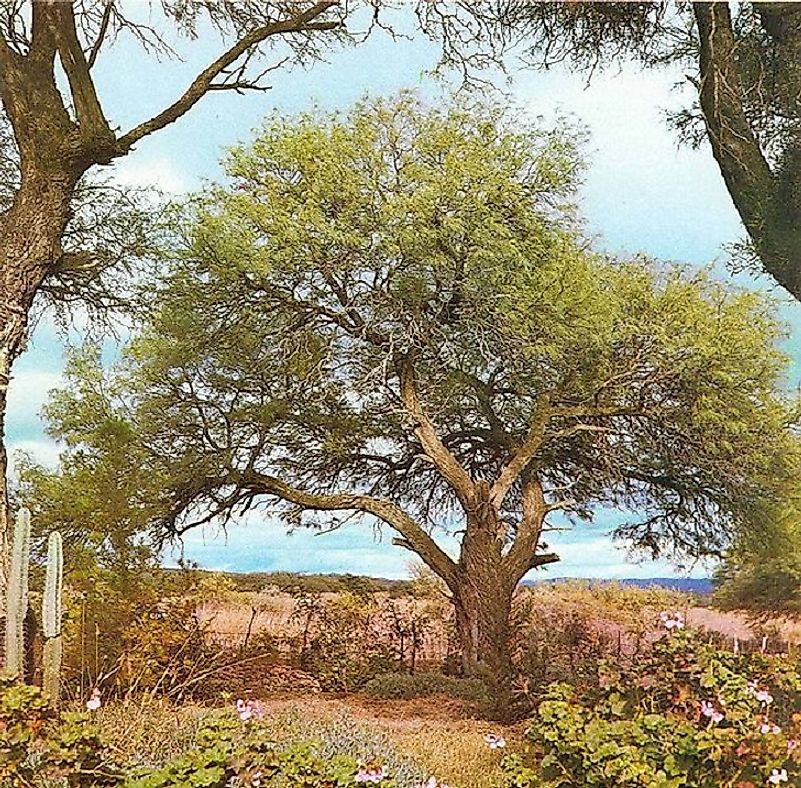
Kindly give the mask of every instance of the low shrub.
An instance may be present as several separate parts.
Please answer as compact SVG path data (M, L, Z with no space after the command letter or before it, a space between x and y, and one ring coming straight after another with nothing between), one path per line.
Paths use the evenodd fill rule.
M799 711L801 680L796 665L784 658L762 655L737 655L717 649L680 628L680 618L666 618L671 630L646 656L628 663L610 662L601 666L599 682L592 688L561 683L551 685L528 729L528 752L505 759L507 784L516 788L570 786L648 786L652 788L747 788L774 783L801 784L801 715Z
M411 674L394 672L377 675L365 684L363 692L372 697L386 699L410 699L440 695L472 701L481 701L486 699L489 691L486 684L478 679L462 678L431 672Z

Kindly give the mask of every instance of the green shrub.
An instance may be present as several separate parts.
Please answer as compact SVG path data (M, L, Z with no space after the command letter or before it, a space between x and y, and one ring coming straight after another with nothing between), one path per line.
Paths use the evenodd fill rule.
M57 714L38 688L18 683L5 676L0 678L0 784L9 788L46 784L56 786L98 788L120 784L122 774L102 736L86 715L67 713Z
M441 695L472 701L481 701L487 699L488 689L485 683L478 679L461 678L430 672L411 674L394 672L377 675L364 685L364 692L372 697L386 699L409 699Z
M508 786L601 786L665 788L721 788L727 786L749 788L786 777L789 785L801 785L801 715L799 711L801 680L796 665L781 657L736 655L718 650L686 632L676 631L655 644L651 653L628 664L609 663L601 667L601 679L593 689L563 684L552 685L528 731L529 750L524 757L512 755L504 761Z

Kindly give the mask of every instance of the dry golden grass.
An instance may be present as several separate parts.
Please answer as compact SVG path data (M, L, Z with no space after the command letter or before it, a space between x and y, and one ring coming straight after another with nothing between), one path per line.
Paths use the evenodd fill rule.
M520 731L469 718L463 705L447 698L420 699L412 701L369 701L360 698L336 699L311 696L291 699L269 699L265 701L267 734L279 741L306 735L311 731L347 726L368 729L386 737L398 754L411 758L428 774L433 775L453 788L499 788L501 780L500 762L503 752L490 750L483 739L486 732L502 733L513 747L520 739ZM97 720L123 760L145 766L157 766L189 750L202 719L216 710L193 705L175 706L156 703L142 704L108 704L98 713Z

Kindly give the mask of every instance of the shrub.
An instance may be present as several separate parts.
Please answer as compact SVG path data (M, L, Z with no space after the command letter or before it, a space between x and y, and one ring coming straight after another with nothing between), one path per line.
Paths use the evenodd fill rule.
M648 786L652 788L718 788L725 786L752 788L769 780L786 778L792 786L801 784L801 717L798 706L801 682L796 665L781 657L733 655L703 643L694 635L677 629L655 644L649 655L627 664L609 663L602 666L599 684L591 688L552 684L527 733L530 747L526 757L515 756L505 759L507 783L514 786Z
M0 784L10 788L36 785L47 779L50 785L95 788L119 785L122 773L116 764L104 739L86 716L72 713L56 714L38 688L18 683L7 677L0 677Z
M299 666L317 678L324 691L349 692L362 688L373 675L390 670L394 664L392 649L382 635L377 604L373 598L344 592L333 599L302 595L297 601L293 617L303 623L303 635L293 649L298 656Z
M364 687L364 692L373 697L385 699L409 699L441 695L472 701L481 701L486 699L488 695L487 685L479 679L462 678L431 672L411 674L393 672L381 674L370 680Z

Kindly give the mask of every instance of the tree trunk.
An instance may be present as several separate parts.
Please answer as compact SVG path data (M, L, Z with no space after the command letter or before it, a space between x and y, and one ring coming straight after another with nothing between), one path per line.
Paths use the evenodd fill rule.
M23 180L12 205L0 222L0 280L2 284L0 302L0 619L5 620L5 602L7 582L9 518L8 501L8 465L5 424L6 420L7 395L13 364L24 349L27 334L29 314L37 291L61 253L60 240L69 217L69 204L80 173L50 170L41 172L23 172Z
M460 590L454 597L457 631L461 653L462 668L465 675L483 677L500 682L510 677L512 670L509 644L510 638L511 594L504 588L498 588L502 583L475 583L473 578L466 578L460 584Z
M484 677L500 687L512 674L510 648L510 622L513 592L519 578L513 577L501 554L502 542L498 537L497 518L488 509L483 512L471 514L468 518L468 527L463 541L457 577L452 589L463 672L467 675Z

